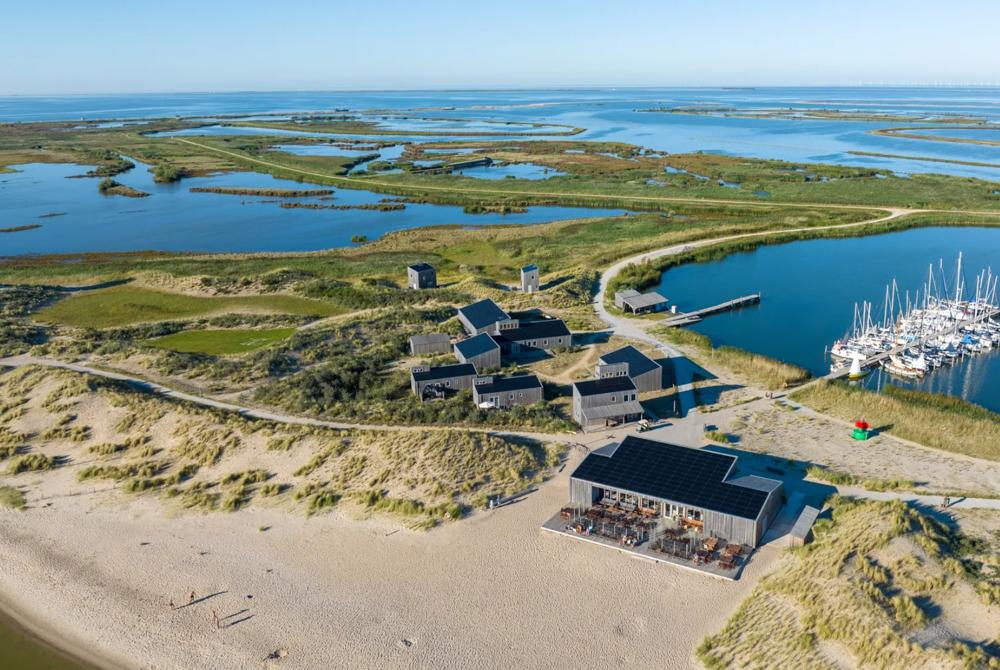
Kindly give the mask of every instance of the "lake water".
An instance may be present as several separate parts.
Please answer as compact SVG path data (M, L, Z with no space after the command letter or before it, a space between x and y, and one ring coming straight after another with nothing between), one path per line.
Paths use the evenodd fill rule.
M456 171L455 174L481 179L494 180L513 178L528 180L541 180L565 175L566 173L541 165L529 163L519 163L468 168Z
M819 375L830 371L825 349L851 329L854 304L867 300L874 303L873 312L881 319L884 288L895 277L900 288L913 296L926 280L929 265L942 259L949 287L954 283L954 266L958 253L963 251L967 285L974 286L974 275L992 263L994 271L1000 270L1000 229L962 227L918 229L870 237L804 241L762 247L752 252L734 254L718 262L686 265L665 272L659 290L683 311L712 305L757 291L763 295L759 306L709 317L691 328L712 338L717 345L730 345L800 365ZM894 384L957 396L1000 412L1000 353L991 353L968 358L949 368L940 368L918 382L892 378ZM885 382L884 376L875 373L868 383L877 386Z
M174 184L156 184L143 165L114 178L121 183L152 194L146 199L101 195L97 188L98 180L65 178L86 172L89 167L69 164L31 164L18 166L19 172L0 174L0 228L37 224L41 228L13 233L0 233L0 256L24 254L151 250L220 252L279 251L310 251L350 245L352 236L365 235L372 240L388 232L424 226L451 225L535 224L557 220L619 214L623 211L577 207L531 207L526 213L465 215L462 207L427 204L408 204L402 211L283 209L276 198L189 192L192 187L230 187L290 189L330 188L248 172L186 179ZM320 204L351 205L375 204L390 196L360 190L334 189L333 201L299 198L295 200Z
M1000 180L1000 171L994 168L854 155L848 152L857 151L998 163L998 148L870 135L868 130L905 125L897 121L887 122L749 118L644 112L639 110L661 108L719 107L741 110L782 108L796 110L839 109L872 113L911 114L918 126L922 116L973 115L994 122L1000 121L1000 87L922 87L766 88L685 88L470 91L328 92L274 92L38 97L0 97L0 121L76 119L120 119L177 115L210 118L225 114L263 115L268 113L349 110L380 110L382 114L368 112L365 116L399 129L400 141L430 141L427 137L405 135L406 130L482 130L546 131L518 126L499 126L491 122L499 120L569 125L586 129L575 139L621 141L670 152L706 150L753 157L864 166L901 173L935 172ZM229 135L255 131L228 129ZM267 131L272 134L296 134L292 131ZM181 134L205 133L201 130Z

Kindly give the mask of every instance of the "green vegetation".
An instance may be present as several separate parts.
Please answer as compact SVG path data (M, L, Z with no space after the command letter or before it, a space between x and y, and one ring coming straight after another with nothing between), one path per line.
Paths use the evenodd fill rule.
M186 169L167 163L162 163L153 168L153 173L154 181L158 183L171 183L179 181L183 178L190 176Z
M839 486L850 486L857 487L872 491L913 491L916 487L916 483L911 480L887 480L863 479L850 474L825 467L810 465L806 471L806 475L810 478Z
M99 182L98 188L101 193L105 195L118 195L127 197L138 198L148 197L149 193L144 192L122 184L109 177L106 177Z
M799 367L764 356L728 346L713 348L710 338L694 331L680 328L659 327L654 331L657 336L665 340L687 348L691 351L693 360L708 367L717 366L724 368L754 384L770 390L782 389L803 383L810 378L809 372Z
M28 224L24 225L12 227L0 228L0 233L10 233L21 232L36 229L42 227L41 224Z
M985 605L996 576L984 576L985 564L979 559L983 544L948 528L900 502L863 502L833 497L831 520L821 520L814 526L814 542L794 551L793 559L762 580L721 631L704 639L696 653L706 668L749 667L794 667L809 670L829 670L839 666L831 661L827 651L831 648L848 655L860 667L876 667L893 670L927 667L956 670L1000 667L1000 659L990 645L955 640L947 646L924 645L918 641L942 597L952 591L961 603L964 591L979 591ZM964 608L976 608L974 601L957 605Z
M1000 460L1000 415L974 404L952 397L904 389L888 384L880 394L840 382L821 381L792 394L792 398L819 411L851 421L864 417L878 430L930 447L990 460Z
M328 196L334 193L329 189L284 189L262 188L224 187L193 187L188 190L193 193L209 193L247 196L280 197L284 198L299 197Z
M9 470L10 474L19 474L25 472L34 472L51 470L55 467L56 461L50 456L40 453L32 453L12 458L9 465Z
M26 508L26 500L24 494L21 490L11 486L3 485L0 488L0 506L20 510Z
M232 297L201 297L127 286L120 286L80 294L63 300L38 312L36 319L46 323L55 323L84 328L104 328L144 322L189 318L222 312L259 312L319 316L330 316L342 311L329 303L288 295L264 295Z
M228 355L245 353L265 347L290 337L296 331L290 327L264 330L243 329L221 330L191 330L148 340L151 345L159 348L188 353L198 353L214 355Z

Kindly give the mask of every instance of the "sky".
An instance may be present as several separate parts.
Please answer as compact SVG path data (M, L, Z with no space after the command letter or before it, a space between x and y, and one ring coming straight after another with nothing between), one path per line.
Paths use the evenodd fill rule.
M170 3L103 1L36 0L6 3L1 13L6 64L0 71L0 95L206 91L632 86L935 84L1000 84L1000 3L995 0L959 0L948 3L924 0L842 0L835 2L756 0L633 0L626 2L586 0L514 0L486 3L453 0L283 1L176 0Z

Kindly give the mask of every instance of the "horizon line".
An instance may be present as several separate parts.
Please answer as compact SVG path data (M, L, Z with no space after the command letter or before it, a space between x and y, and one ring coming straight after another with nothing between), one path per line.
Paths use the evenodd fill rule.
M918 88L1000 88L1000 83L960 83L956 82L924 83L884 83L861 82L849 84L760 84L678 85L625 85L603 84L535 86L458 86L407 88L378 87L370 88L305 88L243 89L193 90L75 92L21 93L0 92L0 98L28 98L138 95L204 95L268 93L346 93L487 92L575 91L594 90L721 90L793 89Z

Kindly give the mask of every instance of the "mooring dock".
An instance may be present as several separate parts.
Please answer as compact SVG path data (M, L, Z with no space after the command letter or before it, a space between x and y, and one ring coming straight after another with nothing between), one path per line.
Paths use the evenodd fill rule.
M758 304L761 299L761 295L757 293L752 294L740 297L712 306L690 312L678 313L663 321L663 326L676 327L688 325L699 322L703 317L718 313L739 309L744 307Z
M967 320L958 322L947 329L928 333L922 337L879 353L861 362L861 369L873 367L885 359L899 354L909 349L922 346L927 340L951 334L962 328L979 323L1000 315L1000 308L994 308ZM845 366L823 377L826 379L833 380L845 377L850 373L850 366Z

